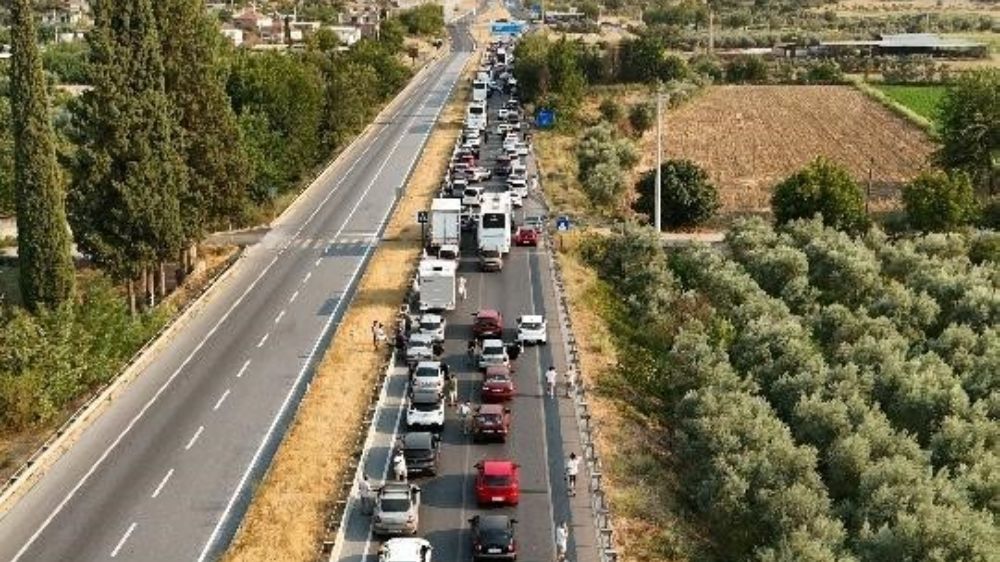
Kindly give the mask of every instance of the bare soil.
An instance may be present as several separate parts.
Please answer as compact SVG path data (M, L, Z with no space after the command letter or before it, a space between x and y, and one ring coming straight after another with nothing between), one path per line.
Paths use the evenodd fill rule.
M926 134L852 88L845 86L722 86L712 88L666 116L664 142L667 157L691 159L707 169L720 192L724 212L767 212L773 186L818 156L826 157L845 166L863 186L872 171L872 210L883 210L897 204L900 186L926 168L934 145ZM644 150L645 155L655 153L655 134L647 133L644 144L652 150Z

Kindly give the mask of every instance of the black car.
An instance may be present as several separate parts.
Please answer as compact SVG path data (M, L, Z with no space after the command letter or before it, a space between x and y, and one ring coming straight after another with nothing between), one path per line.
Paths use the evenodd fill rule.
M517 521L505 515L484 515L476 516L469 520L472 526L473 546L473 561L492 561L496 560L513 561L517 559L517 545L514 533L514 525Z
M437 466L440 453L440 439L438 435L430 432L409 432L402 438L402 448L406 464L408 476L418 474L435 475L437 471Z
M502 161L495 165L493 171L493 175L503 177L511 175L512 167L510 161Z

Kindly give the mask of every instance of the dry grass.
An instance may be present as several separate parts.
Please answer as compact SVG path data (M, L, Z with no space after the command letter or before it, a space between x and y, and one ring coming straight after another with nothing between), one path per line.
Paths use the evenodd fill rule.
M407 281L420 255L420 233L412 218L418 210L425 209L436 192L454 142L460 132L469 80L463 79L441 116L441 120L430 137L382 241L367 268L356 293L300 407L293 425L278 451L267 476L257 491L240 531L226 556L226 560L244 562L296 561L309 562L316 559L318 546L324 535L324 519L329 511L332 491L342 490L346 483L342 479L358 439L371 388L385 362L385 353L372 351L368 328L375 319L390 326L407 289ZM497 17L505 12L490 10L482 18ZM476 33L480 34L487 28L476 25ZM468 77L472 65L463 74Z
M595 425L600 428L596 438L596 445L604 471L604 484L608 495L616 531L615 541L623 562L661 562L669 560L687 560L685 552L694 549L700 541L690 522L686 521L676 503L671 469L668 465L669 454L651 440L649 426L625 404L605 392L591 392L588 401ZM561 266L569 303L569 311L579 343L582 377L589 388L600 387L616 366L617 353L610 328L600 314L601 298L596 273L580 261L576 249L584 231L563 235L563 249L557 256Z

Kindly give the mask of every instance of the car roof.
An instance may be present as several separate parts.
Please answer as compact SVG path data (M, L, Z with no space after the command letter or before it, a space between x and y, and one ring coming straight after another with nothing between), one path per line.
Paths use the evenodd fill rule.
M503 406L499 404L484 404L480 406L479 411L480 414L504 414Z
M511 376L510 368L504 365L492 365L486 368L485 377L496 376Z
M420 322L441 322L443 316L436 314L423 314L420 318Z
M524 322L535 322L540 323L544 321L544 317L541 315L524 315L520 317L519 321Z
M417 538L405 537L407 538L394 538L389 540L384 543L382 548L386 551L389 560L420 560L421 548L425 546L431 546L428 540Z
M487 514L489 515L482 515L478 516L478 526L482 529L490 529L505 530L509 528L510 524L510 517L506 515Z
M432 447L433 437L430 432L409 432L404 436L403 441L404 447L409 448L426 449Z
M513 474L514 470L514 463L509 460L489 460L483 462L482 471L484 475L492 475L507 476Z
M432 343L433 335L421 332L414 332L409 337L409 343L414 344L425 344Z
M499 339L485 339L482 344L484 348L487 347L504 347L503 341Z
M408 497L410 493L410 484L403 482L388 481L384 483L381 489L382 495L401 495Z
M501 315L497 310L493 309L483 309L477 312L477 318L494 318L498 319Z
M441 366L439 361L420 361L417 365L417 369L425 368L428 369L436 369L440 370Z
M432 388L417 388L412 391L411 401L415 403L426 404L432 404L441 402L441 398L437 390Z

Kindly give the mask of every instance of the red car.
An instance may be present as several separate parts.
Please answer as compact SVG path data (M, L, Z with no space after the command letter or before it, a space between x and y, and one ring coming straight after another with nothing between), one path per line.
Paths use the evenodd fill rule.
M516 387L511 376L511 372L509 366L499 365L493 365L486 368L481 389L481 398L483 403L506 401L512 399L516 391Z
M519 503L520 490L519 479L519 465L510 460L484 460L475 465L478 471L475 483L475 489L477 501L480 505L509 505L514 506Z
M515 244L518 246L538 246L539 234L534 228L522 227L518 227L514 237Z
M472 328L473 334L478 338L485 338L490 337L501 338L503 331L503 319L502 315L499 311L490 309L479 310L475 317Z
M498 404L485 404L480 406L473 420L473 439L477 441L481 440L498 439L502 442L506 441L507 436L509 433L511 418L511 413L510 409Z

